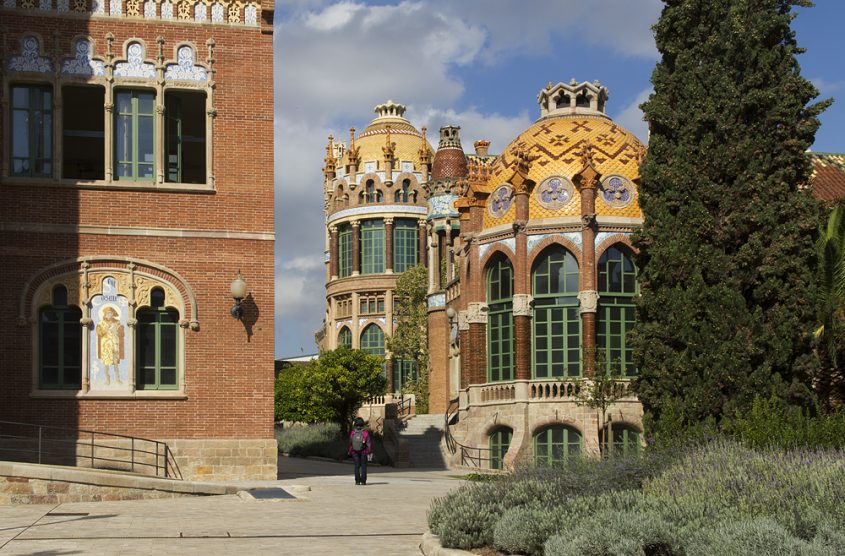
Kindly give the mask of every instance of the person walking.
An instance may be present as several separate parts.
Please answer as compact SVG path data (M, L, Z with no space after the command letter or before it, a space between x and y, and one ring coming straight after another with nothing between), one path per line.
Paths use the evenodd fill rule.
M364 421L361 417L357 417L354 421L354 429L349 433L348 453L353 459L354 463L355 485L366 485L367 477L367 463L372 453L372 438L370 432L364 428Z

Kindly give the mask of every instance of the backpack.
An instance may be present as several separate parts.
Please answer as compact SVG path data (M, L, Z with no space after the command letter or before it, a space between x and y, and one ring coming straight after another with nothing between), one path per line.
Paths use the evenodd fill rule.
M351 441L352 450L356 452L360 452L364 450L365 446L366 432L364 429L356 429L353 433Z

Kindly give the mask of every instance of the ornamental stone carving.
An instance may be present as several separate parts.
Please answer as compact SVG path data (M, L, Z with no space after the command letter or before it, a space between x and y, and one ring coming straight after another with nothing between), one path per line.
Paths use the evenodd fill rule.
M469 303L467 311L467 320L468 324L487 324L488 320L488 314L489 308L486 303L475 302L477 303Z
M105 71L104 62L93 58L93 42L86 38L80 38L74 44L74 49L75 57L64 61L61 68L61 73L69 75L94 76L101 76L105 75Z
M52 63L49 58L44 57L40 55L40 45L39 40L34 36L28 35L21 38L21 54L10 59L8 66L10 71L41 73L48 73L52 71Z
M534 302L533 297L529 294L514 294L512 300L513 316L531 316Z
M538 203L544 208L552 210L556 210L565 206L570 202L574 195L574 186L568 179L562 176L551 176L542 182L536 189L535 195Z
M464 310L458 312L458 329L462 331L470 330L469 329L468 312Z
M589 313L596 313L599 296L597 291L593 290L587 290L579 292L578 297L580 304L580 314Z

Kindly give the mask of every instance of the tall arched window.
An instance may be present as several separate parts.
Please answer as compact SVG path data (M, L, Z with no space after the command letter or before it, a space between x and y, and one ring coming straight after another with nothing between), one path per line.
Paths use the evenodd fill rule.
M488 336L488 382L513 380L514 346L512 303L513 291L513 269L508 259L503 256L497 256L490 264L487 271Z
M361 274L368 274L383 273L385 270L385 233L384 220L367 220L362 222L360 227L361 239Z
M367 181L365 187L365 203L372 203L376 202L376 192L374 182L375 181L371 179Z
M338 269L339 277L341 278L350 276L352 271L352 230L350 225L346 224L338 226Z
M42 308L39 313L39 386L44 389L60 389L77 390L81 388L82 361L82 333L80 321L83 316L80 308L68 304L68 292L65 286L54 287L52 294L52 305Z
M489 435L490 465L490 469L502 469L504 457L508 450L512 439L513 430L509 427L498 427Z
M619 457L629 457L640 453L642 449L639 432L629 425L620 423L612 425L611 430L612 435L611 455Z
M401 273L415 265L417 261L418 257L417 251L418 247L418 226L416 220L408 219L397 219L394 226L393 233L393 261L395 273Z
M563 463L572 458L580 455L582 450L582 443L581 434L576 430L570 427L562 425L554 425L542 429L534 435L534 448L535 464L539 466L551 466Z
M178 351L179 315L175 309L165 307L164 291L155 287L151 292L151 301L149 307L142 308L137 311L136 355L137 361L137 389L158 390L177 389L178 385L178 372L177 355Z
M616 244L605 250L599 261L598 280L599 301L597 316L597 340L599 351L599 360L603 359L607 371L632 376L636 374L632 354L633 350L627 339L628 332L633 328L635 321L634 297L637 291L636 271L630 250L622 244Z
M360 349L372 355L383 357L385 352L384 333L378 325L374 324L369 324L363 331L360 338Z
M352 345L352 335L351 330L347 327L343 327L340 332L338 336L338 346L346 348L351 349Z
M580 347L580 321L578 308L579 272L577 261L571 253L561 246L555 245L548 248L538 257L532 272L532 292L535 304L532 333L533 359L533 376L538 379L581 376Z

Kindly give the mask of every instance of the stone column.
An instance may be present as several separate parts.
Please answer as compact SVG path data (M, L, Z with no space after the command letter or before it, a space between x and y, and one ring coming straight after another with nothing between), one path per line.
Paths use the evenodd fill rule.
M394 220L391 216L384 219L385 235L385 269L386 273L392 273L394 268L393 247L393 238Z
M352 340L351 349L360 349L360 338L359 315L359 294L356 292L351 292L351 316L350 329L352 333Z
M361 255L360 251L361 247L360 236L360 221L356 220L351 221L352 235L352 275L355 276L359 275L361 270Z
M531 295L522 293L518 293L513 295L513 310L515 345L515 378L518 380L530 380L531 376L532 346L531 343L531 328L532 306L533 299Z
M430 239L428 247L428 267L429 281L428 294L435 293L438 289L439 274L438 239L437 232L435 231L432 223L430 223L431 230L430 233Z
M339 248L338 231L337 226L329 226L330 238L330 279L333 280L337 279L339 275Z
M452 252L453 244L451 223L447 220L444 226L444 241L443 256L446 266L446 284L441 284L441 289L445 289L446 286L454 277L452 265Z

